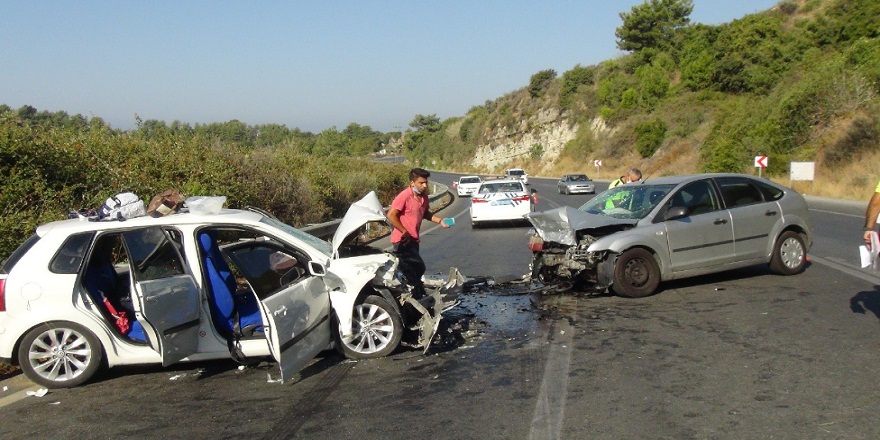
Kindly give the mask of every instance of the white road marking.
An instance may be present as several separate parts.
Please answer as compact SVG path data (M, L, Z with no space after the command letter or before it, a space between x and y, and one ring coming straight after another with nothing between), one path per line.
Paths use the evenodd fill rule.
M853 217L858 218L863 218L866 216L862 215L858 215L843 213L825 210L817 209L812 209L812 208L808 210L811 211L820 212L822 213L833 214L837 215Z
M812 261L839 271L844 273L869 282L880 285L880 276L865 272L858 267L842 262L832 260L834 259L819 257L811 254L810 259Z
M564 421L564 412L566 403L572 342L574 330L567 320L558 320L554 328L555 334L550 342L551 346L545 367L541 386L536 404L528 438L532 440L543 439L560 439Z

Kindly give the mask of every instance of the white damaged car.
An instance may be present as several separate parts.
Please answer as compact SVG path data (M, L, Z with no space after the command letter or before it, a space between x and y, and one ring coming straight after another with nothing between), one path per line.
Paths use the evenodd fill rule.
M0 266L0 359L20 367L29 378L45 387L72 387L88 381L101 367L131 364L172 364L182 361L231 358L273 357L279 364L282 379L288 379L320 352L334 346L349 358L385 357L402 343L427 350L442 315L441 294L453 289L461 278L453 271L452 280L418 300L414 299L393 255L352 241L367 222L386 220L378 197L372 192L352 206L338 228L331 244L286 224L261 211L223 209L214 214L177 213L160 218L142 217L121 221L62 220L43 225Z

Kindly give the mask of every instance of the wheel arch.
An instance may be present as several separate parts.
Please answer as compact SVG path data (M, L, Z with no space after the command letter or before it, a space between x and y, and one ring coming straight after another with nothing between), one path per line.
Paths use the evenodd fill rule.
M655 259L660 269L661 281L666 280L666 269L668 266L664 260L663 256L651 247L643 244L637 244L625 248L619 251L614 251L608 250L609 254L604 261L600 263L597 269L597 279L599 284L608 287L613 283L614 271L619 256L628 251L634 249L642 249L650 253Z

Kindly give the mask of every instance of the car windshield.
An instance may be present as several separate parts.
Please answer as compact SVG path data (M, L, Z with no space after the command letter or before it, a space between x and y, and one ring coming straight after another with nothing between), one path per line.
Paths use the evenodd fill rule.
M587 176L582 174L580 175L573 175L569 176L569 181L576 181L578 182L583 181L587 181L589 180Z
M521 176L525 174L524 170L509 170L508 173L508 175L515 176Z
M518 182L499 182L497 183L484 183L480 188L478 193L482 194L505 192L524 192L525 190L522 184Z
M263 217L259 222L267 224L285 232L298 239L306 243L329 257L332 253L333 249L331 244L327 241L319 238L295 228L287 224L269 217Z
M587 213L622 219L641 219L648 215L675 186L671 184L661 185L629 184L616 187L603 192L589 201L578 209Z
M479 183L481 182L480 178L476 177L472 177L470 178L465 177L460 179L460 183L462 184L471 183Z

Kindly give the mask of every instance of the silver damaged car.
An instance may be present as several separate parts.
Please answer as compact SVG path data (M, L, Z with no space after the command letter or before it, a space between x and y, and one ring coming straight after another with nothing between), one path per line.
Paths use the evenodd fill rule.
M564 207L544 212L534 212L526 216L533 226L528 245L532 252L531 277L547 286L560 290L574 289L591 292L610 291L624 297L643 297L655 293L660 282L759 264L768 264L771 272L789 276L801 272L807 261L806 254L813 241L813 229L806 202L802 196L793 190L767 180L739 174L703 174L697 175L662 177L616 187L601 193L579 208Z

